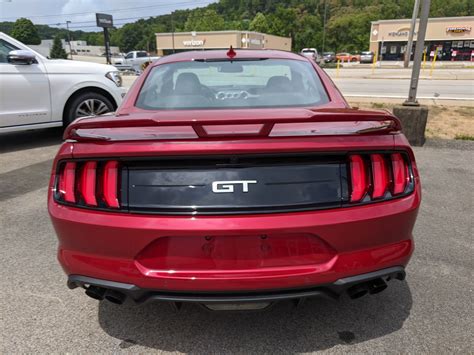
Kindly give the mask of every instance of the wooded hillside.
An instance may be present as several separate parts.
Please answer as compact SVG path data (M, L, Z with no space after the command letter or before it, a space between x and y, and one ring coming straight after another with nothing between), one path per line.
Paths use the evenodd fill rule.
M178 10L172 13L130 23L112 31L111 36L112 45L118 45L124 52L136 49L155 50L155 32L227 30L250 30L293 37L293 50L298 51L304 47L317 47L321 52L323 44L323 24L326 17L325 51L359 51L368 50L370 26L371 21L385 19L411 18L414 0L221 0L205 7L191 10ZM430 17L471 16L474 11L474 2L470 0L432 0ZM76 40L87 40L89 44L103 45L103 37L101 32L72 31L72 38ZM66 31L44 26L37 26L41 39L49 39L58 34L66 39ZM11 32L12 23L0 23L0 31Z

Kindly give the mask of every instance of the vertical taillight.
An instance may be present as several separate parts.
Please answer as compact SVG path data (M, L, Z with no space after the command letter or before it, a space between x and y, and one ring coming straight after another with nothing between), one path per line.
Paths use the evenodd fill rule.
M104 165L102 179L102 189L104 201L108 207L113 208L120 208L118 197L118 161L109 161Z
M97 206L96 191L96 176L97 162L93 161L88 161L83 165L81 175L80 185L79 189L85 204L92 206Z
M350 158L350 162L351 182L352 186L351 193L351 202L357 202L361 200L365 195L368 188L368 184L365 164L363 158L359 155L351 155Z
M383 155L381 154L372 154L371 157L372 179L373 187L372 194L372 198L376 199L384 196L386 192L389 182L389 177L388 168Z
M67 162L64 167L60 174L58 187L59 191L59 194L63 200L70 203L76 203L75 191L75 187L76 163L74 162Z
M393 178L393 186L392 191L393 195L397 195L404 192L408 182L409 178L409 173L408 168L403 157L400 153L395 153L391 155Z
M366 154L355 154L349 156L349 164L351 188L350 202L356 202L375 200L384 200L413 191L414 186L411 182L411 176L408 156L402 153L368 153Z
M120 208L119 195L119 186L120 182L119 175L120 169L118 161L99 162L95 161L79 161L77 162L66 162L61 164L59 169L56 190L55 199L61 202L66 202L80 206L104 208Z

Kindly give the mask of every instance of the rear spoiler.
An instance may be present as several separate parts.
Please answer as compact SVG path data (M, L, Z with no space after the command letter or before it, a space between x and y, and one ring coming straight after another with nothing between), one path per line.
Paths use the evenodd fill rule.
M286 117L280 113L277 117L266 115L255 115L258 117L229 117L225 114L218 118L202 118L203 114L199 113L200 118L188 118L192 115L169 118L153 117L153 113L149 117L111 116L91 118L82 118L75 121L65 129L63 138L67 140L84 141L127 141L153 139L157 140L174 139L187 139L235 137L281 137L300 136L384 134L400 131L401 127L400 121L394 116L387 112L373 111L364 111L352 109L339 109L335 110L316 111L304 110L298 114ZM242 109L241 114L246 112Z

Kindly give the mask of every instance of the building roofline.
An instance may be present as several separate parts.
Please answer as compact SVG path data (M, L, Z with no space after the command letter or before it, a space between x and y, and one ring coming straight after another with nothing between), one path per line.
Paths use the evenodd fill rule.
M290 39L290 37L279 36L275 35L262 33L253 31L228 30L225 30L221 31L195 31L196 35L217 34L252 34L261 35L263 36L268 35L281 38ZM174 34L175 36L178 35L192 35L193 32L177 32L155 33L156 36L169 36Z
M430 22L437 22L449 20L473 20L474 22L474 16L460 16L458 17L431 17L427 20ZM408 19L393 19L383 20L371 21L372 24L389 23L404 22L411 21L411 19L406 18ZM419 19L416 20L419 21Z

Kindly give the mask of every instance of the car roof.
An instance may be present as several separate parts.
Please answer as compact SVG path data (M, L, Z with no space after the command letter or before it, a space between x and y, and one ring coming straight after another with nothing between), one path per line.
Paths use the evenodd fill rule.
M182 52L165 56L154 62L153 65L158 65L175 62L199 60L220 59L225 59L229 58L227 55L228 50L202 50L198 51L190 51ZM307 59L299 54L286 51L276 50L268 50L238 49L234 49L236 55L233 59L258 59L262 58L275 59L289 59L294 60L307 61Z

